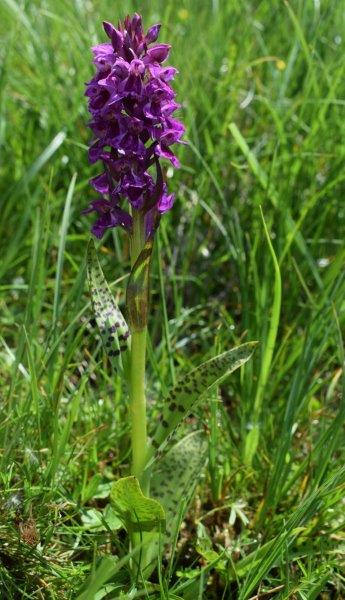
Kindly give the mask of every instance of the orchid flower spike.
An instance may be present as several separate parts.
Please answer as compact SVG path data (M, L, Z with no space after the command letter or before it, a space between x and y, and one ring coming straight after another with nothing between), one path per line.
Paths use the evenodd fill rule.
M175 93L170 84L177 71L172 66L162 66L169 54L170 48L169 44L155 44L160 30L160 24L151 26L145 35L143 30L141 16L135 13L116 28L111 23L103 22L104 30L110 41L93 47L94 62L97 72L87 85L86 94L89 99L89 110L92 117L89 125L94 135L94 140L89 150L90 163L103 162L103 171L89 182L99 196L92 200L82 214L97 212L97 219L90 230L97 238L101 238L107 229L119 226L132 233L132 221L133 211L140 211L145 217L146 236L150 237L153 233L161 215L171 209L175 196L168 193L167 186L163 180L160 159L168 159L176 169L180 164L172 149L173 144L180 142L185 130L182 123L172 116L179 107L175 100Z

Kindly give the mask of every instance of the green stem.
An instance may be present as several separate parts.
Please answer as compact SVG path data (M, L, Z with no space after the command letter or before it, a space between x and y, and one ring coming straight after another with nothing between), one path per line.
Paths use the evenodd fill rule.
M132 467L131 472L141 483L142 475L145 466L145 462L147 447L146 406L145 387L146 340L146 329L132 333L131 349L130 380L130 400L132 428L131 434L132 450Z
M131 266L133 267L137 259L145 244L145 226L144 217L138 210L133 210L132 219L133 217L133 233L131 239L131 249L130 247L131 255Z
M148 485L143 476L147 451L147 434L146 411L145 380L146 350L146 345L147 327L138 331L132 331L131 342L131 350L129 374L130 405L131 417L131 431L132 463L131 472L139 481L144 494L148 492ZM145 244L145 225L143 215L137 211L133 211L133 233L131 241L131 260L132 268Z

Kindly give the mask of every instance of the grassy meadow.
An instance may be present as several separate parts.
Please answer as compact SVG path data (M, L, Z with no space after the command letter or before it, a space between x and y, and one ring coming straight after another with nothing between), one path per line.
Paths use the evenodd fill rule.
M344 55L345 24L343 2L308 0L144 0L0 0L0 599L100 600L146 598L154 599L321 600L345 598L345 506L344 429L345 405L343 367L345 228L344 185L345 90ZM108 503L111 483L128 472L130 457L127 392L120 378L113 373L94 324L86 278L86 251L91 219L80 214L94 196L88 180L100 171L86 159L90 135L84 85L93 75L90 46L106 40L101 24L104 19L114 22L135 10L143 14L145 27L161 21L160 41L173 44L170 61L180 71L175 84L189 143L177 149L182 169L168 172L169 188L177 194L174 209L162 219L154 250L147 370L149 424L154 422L165 393L175 379L216 354L248 340L260 341L253 359L213 391L188 418L188 429L204 430L209 446L207 467L200 475L196 492L171 548L161 550L158 564L149 582L130 580L126 532L112 527ZM129 264L128 242L122 231L111 230L98 245L98 255L118 302L122 306Z

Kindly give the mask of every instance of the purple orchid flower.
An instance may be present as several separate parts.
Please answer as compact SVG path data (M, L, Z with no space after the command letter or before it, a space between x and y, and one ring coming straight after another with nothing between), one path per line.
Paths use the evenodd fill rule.
M92 116L89 126L94 134L94 140L89 150L90 163L102 161L104 169L99 175L90 180L91 185L99 194L99 198L92 201L83 214L95 212L98 217L91 230L96 237L101 238L107 229L120 226L131 233L133 209L145 214L147 235L152 235L161 215L171 209L175 196L168 193L166 185L163 181L159 159L168 159L175 168L180 165L172 149L173 144L180 143L185 130L183 124L171 116L180 107L175 101L175 93L169 84L177 71L173 67L161 66L169 54L170 48L169 44L154 44L159 35L160 25L154 25L144 34L141 16L135 13L132 17L127 16L117 29L110 23L104 22L103 27L111 42L100 44L92 48L96 73L87 86L85 95L89 98L89 110ZM128 199L130 211L124 210L120 205L123 199ZM149 171L156 167L156 177Z

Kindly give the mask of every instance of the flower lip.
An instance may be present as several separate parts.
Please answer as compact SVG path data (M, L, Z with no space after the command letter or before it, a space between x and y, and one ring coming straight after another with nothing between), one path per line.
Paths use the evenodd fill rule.
M101 199L96 199L90 203L90 206L82 211L82 214L87 214L95 211L98 215L98 218L91 229L92 233L99 239L103 236L106 230L113 227L120 226L128 230L131 230L132 224L132 220L131 216L120 208L116 203Z
M109 178L108 174L105 172L91 179L90 180L89 182L95 190L104 195L109 194L110 192Z
M130 64L129 69L131 74L138 76L142 75L145 71L145 65L143 61L139 59L134 59Z

